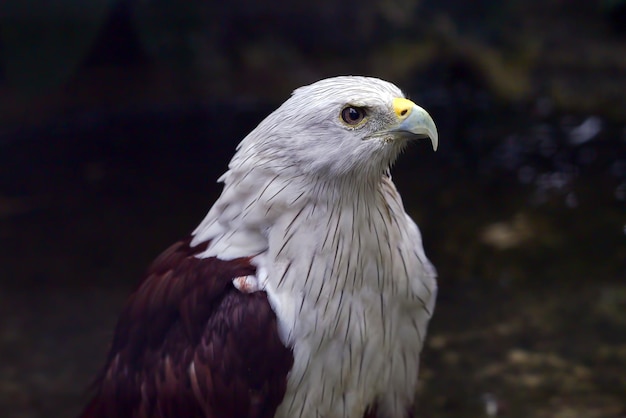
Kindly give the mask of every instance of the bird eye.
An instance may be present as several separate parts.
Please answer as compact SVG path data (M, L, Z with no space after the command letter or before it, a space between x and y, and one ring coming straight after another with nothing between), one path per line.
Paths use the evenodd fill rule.
M365 118L366 114L365 109L360 107L348 106L342 110L341 115L342 120L347 124L353 126L358 124Z

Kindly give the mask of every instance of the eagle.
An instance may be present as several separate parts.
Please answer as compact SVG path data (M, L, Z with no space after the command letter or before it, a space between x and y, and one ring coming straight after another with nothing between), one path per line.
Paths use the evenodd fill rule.
M189 236L167 249L153 263L128 300L117 323L106 362L93 387L93 397L82 412L81 418L309 418L413 417L418 377L419 358L436 300L436 271L425 255L419 229L405 211L401 198L390 176L390 167L411 140L429 138L436 151L439 137L431 115L404 95L396 85L376 78L340 75L299 88L240 142L226 172L219 179L224 189L202 222Z

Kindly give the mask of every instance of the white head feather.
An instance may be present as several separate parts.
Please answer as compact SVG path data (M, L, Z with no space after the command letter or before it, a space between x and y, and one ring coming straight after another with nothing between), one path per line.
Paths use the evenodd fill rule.
M263 202L257 195L261 189L267 198L280 189L284 204L292 205L283 199L295 199L303 191L308 198L317 191L321 191L320 199L336 199L336 194L367 187L374 188L405 146L408 139L429 136L436 150L437 144L437 133L432 119L423 109L407 100L401 103L410 105L406 119L398 116L394 100L403 99L405 95L394 85L380 79L356 76L343 76L322 80L295 90L291 97L265 119L240 143L227 171L220 179L225 185L222 195L204 220L194 232L193 244L213 239L206 256L230 258L255 254L263 250L262 238L250 232L267 227L275 221L271 214L279 215L281 211L261 209ZM342 110L350 106L365 109L366 115L362 122L354 126L345 123L341 116ZM248 229L248 237L239 237L237 233L246 227L237 224L243 217L261 224ZM281 209L280 200L273 196L274 209ZM257 209L255 217L251 209ZM253 208L254 202L261 203Z
M295 173L310 173L323 178L334 179L349 173L361 175L365 172L378 176L393 162L407 141L384 141L386 130L398 123L393 107L393 99L405 97L399 88L388 82L374 78L345 76L327 79L296 89L288 100L262 122L241 142L230 169L245 161L255 164L265 161L279 162L292 168ZM347 105L367 109L366 120L357 126L351 126L342 121L340 114Z

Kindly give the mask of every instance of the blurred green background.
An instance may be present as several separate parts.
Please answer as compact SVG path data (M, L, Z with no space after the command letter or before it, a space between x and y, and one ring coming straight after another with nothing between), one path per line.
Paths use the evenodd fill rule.
M0 6L0 417L74 417L88 398L87 387L103 360L116 318L125 299L149 262L173 241L188 234L202 218L221 190L214 181L225 169L237 143L298 86L339 74L373 75L394 82L432 114L440 131L440 150L435 154L422 143L410 148L393 170L407 209L422 228L426 250L439 272L439 301L423 357L417 417L626 417L626 0L508 0L418 0L279 2L252 0L174 2L170 0L4 0Z

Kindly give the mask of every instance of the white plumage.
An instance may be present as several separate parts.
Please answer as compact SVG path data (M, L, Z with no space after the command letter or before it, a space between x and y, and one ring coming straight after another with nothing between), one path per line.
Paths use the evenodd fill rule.
M410 138L429 136L436 148L437 136L433 121L424 110L408 101L397 87L379 79L360 77L336 77L297 89L283 105L263 121L241 142L228 170L220 179L224 184L224 192L195 231L192 244L211 240L208 249L199 256L224 258L251 257L258 270L253 282L266 292L277 316L283 343L293 349L294 364L288 378L286 395L277 412L277 417L363 417L367 406L377 404L380 417L403 417L412 404L416 391L419 356L434 306L436 293L435 270L424 254L420 232L403 208L402 201L388 173L389 168ZM345 122L340 115L348 106L364 111L365 119L354 125Z

